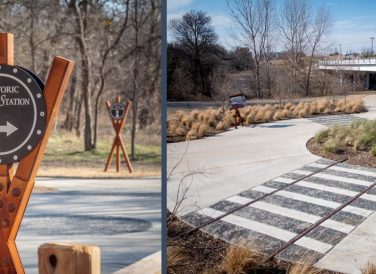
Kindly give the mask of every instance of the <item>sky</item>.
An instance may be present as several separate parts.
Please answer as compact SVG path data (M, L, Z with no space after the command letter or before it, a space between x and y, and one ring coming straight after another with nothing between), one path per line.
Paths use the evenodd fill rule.
M329 9L333 20L333 24L325 40L325 44L328 48L328 52L333 52L339 49L341 44L342 53L345 54L351 51L361 52L364 48L371 49L371 41L370 37L376 37L376 0L310 0L313 11L322 5L324 5ZM226 0L167 0L167 19L180 18L185 13L190 10L200 10L205 12L211 17L213 26L218 36L218 42L228 50L237 46L236 42L232 37L231 33L235 26L227 10ZM174 38L168 32L168 40L170 41ZM277 0L277 5L281 5L282 0ZM374 41L374 50L376 50L376 38Z

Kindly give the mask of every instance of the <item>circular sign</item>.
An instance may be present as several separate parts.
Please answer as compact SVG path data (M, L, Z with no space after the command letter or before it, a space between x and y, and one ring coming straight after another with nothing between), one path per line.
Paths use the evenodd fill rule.
M46 121L46 107L43 94L43 85L37 82L35 76L30 74L25 70L19 67L6 65L0 65L0 164L10 164L18 162L28 154L39 142L44 134Z
M115 120L119 120L123 118L125 114L125 106L121 103L116 103L111 105L110 112L111 117Z

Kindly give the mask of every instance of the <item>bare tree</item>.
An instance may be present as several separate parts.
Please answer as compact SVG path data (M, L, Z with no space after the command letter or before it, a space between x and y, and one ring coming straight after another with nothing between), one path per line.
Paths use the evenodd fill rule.
M204 13L206 12L191 10L180 19L174 19L170 21L169 25L176 40L179 44L189 56L189 59L193 61L192 68L192 77L196 87L199 91L200 89L203 94L210 89L206 87L207 83L203 66L203 57L211 48L217 40L217 37L211 25L211 18Z
M310 22L310 9L307 0L286 0L282 9L279 25L282 35L283 44L286 50L288 57L288 65L290 72L291 88L296 90L298 81L297 76L299 65L309 42L309 36L308 34Z
M243 45L249 48L253 56L254 68L255 68L256 92L257 99L261 97L261 90L262 86L261 81L261 63L266 55L272 21L272 17L274 9L274 1L270 0L228 0L227 3L228 8L233 20L239 28L239 34L233 33L234 37Z
M0 2L0 31L12 32L17 38L15 62L33 71L42 78L46 75L54 55L61 55L76 61L73 77L63 102L62 110L65 116L57 126L69 131L75 130L78 137L82 136L84 140L85 150L95 150L98 139L109 133L108 129L100 126L104 121L108 121L103 97L112 98L116 95L121 95L127 99L133 99L138 106L137 111L132 114L136 117L133 129L141 128L139 118L142 109L142 127L147 127L156 122L160 112L160 83L161 79L160 60L160 37L160 0L8 0ZM137 88L134 92L134 74L135 69L139 71L137 78ZM135 147L136 130L132 136L132 146ZM137 2L137 19L134 11ZM134 41L137 33L138 43ZM138 62L133 61L138 58Z
M81 84L82 93L83 95L85 120L84 139L84 143L85 151L89 151L95 149L93 142L93 130L92 107L92 61L91 57L89 53L88 37L88 24L90 13L90 4L87 0L79 3L75 0L70 0L69 7L71 8L74 15L76 38L76 42L78 46L80 55L81 63L81 75L82 79Z
M93 145L95 148L97 144L98 132L98 121L100 102L101 96L103 95L106 85L106 81L109 76L116 67L112 65L108 66L108 61L111 56L111 53L118 49L118 46L121 41L121 39L128 27L129 15L129 8L130 0L126 0L124 4L125 4L125 15L122 23L121 24L120 28L116 30L114 34L109 30L115 18L107 18L108 22L104 32L103 39L108 42L104 44L103 49L101 49L102 53L100 59L99 73L98 90L95 95L94 112L94 134Z
M332 24L331 16L330 15L329 10L322 6L317 12L314 20L312 29L309 34L309 43L311 48L310 51L309 61L306 78L305 89L305 96L308 96L310 91L310 83L311 73L315 55L323 38L328 31Z

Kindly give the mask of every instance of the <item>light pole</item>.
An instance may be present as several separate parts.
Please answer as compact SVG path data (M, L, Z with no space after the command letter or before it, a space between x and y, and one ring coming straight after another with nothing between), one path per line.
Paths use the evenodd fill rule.
M371 52L372 56L374 52L373 49L373 40L376 38L374 37L370 37L371 41Z

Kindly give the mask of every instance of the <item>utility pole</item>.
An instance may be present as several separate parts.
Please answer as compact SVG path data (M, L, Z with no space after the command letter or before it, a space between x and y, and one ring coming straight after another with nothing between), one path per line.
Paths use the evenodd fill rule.
M373 49L373 40L376 38L374 37L370 37L371 41L371 52L372 56L374 52Z
M341 43L339 44L340 50L340 60L342 60L342 52Z

